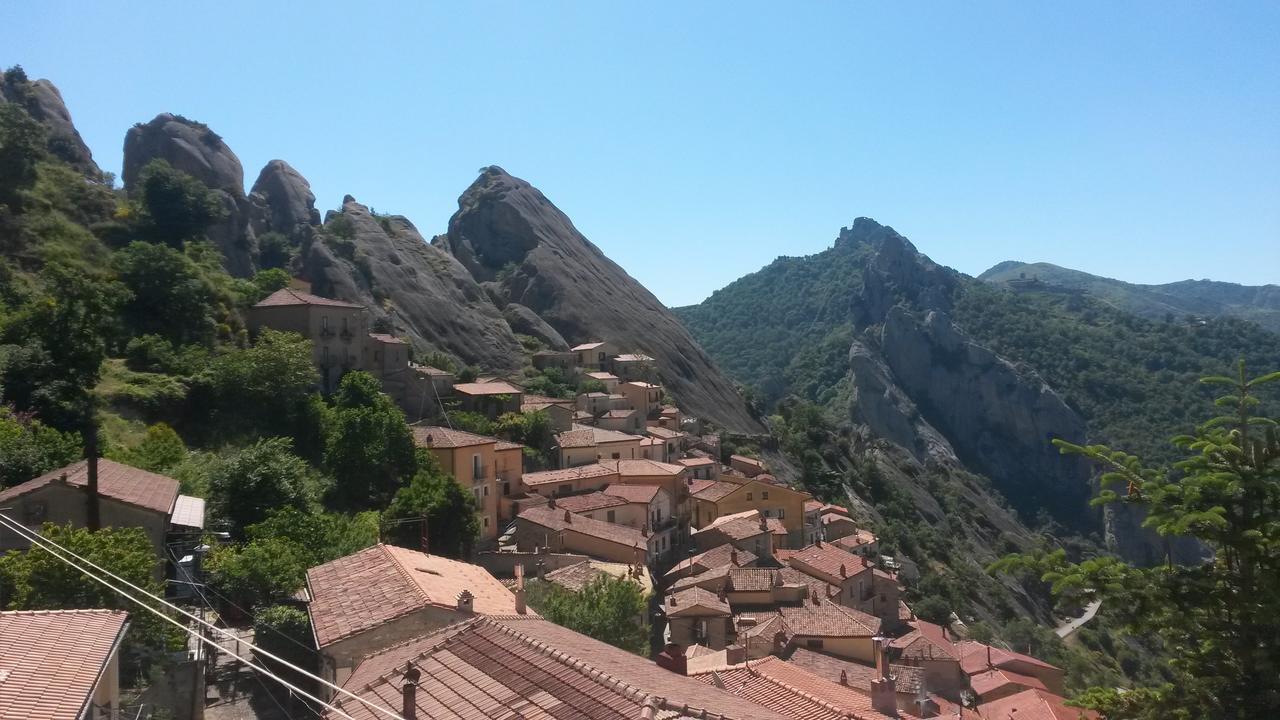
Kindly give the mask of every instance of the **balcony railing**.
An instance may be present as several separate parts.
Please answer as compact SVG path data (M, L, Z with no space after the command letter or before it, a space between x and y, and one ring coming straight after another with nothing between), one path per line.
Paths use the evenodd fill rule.
M488 466L482 465L477 466L473 465L472 468L472 477L473 481L479 481L487 479L489 470Z

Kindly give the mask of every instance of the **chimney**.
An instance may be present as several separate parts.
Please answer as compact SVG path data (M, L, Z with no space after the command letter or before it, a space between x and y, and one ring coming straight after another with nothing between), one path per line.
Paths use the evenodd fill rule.
M773 640L774 650L773 654L780 655L785 650L787 643L787 637L785 631L780 630L775 633Z
M657 665L677 674L683 675L687 674L687 660L682 646L674 643L668 643L660 653L654 658Z
M841 578L846 578L848 575L846 566L844 563L840 563L839 572Z
M539 560L536 565L537 569L537 576L539 580L545 580L546 574L546 564L544 560Z
M743 663L747 660L746 653L746 648L742 645L736 643L725 647L725 663L728 665L735 665Z
M871 697L873 708L879 712L892 717L897 717L897 702L895 680L888 672L888 662L885 652L885 638L877 635L873 639L873 644L876 663L876 677L871 684Z
M525 597L524 578L524 566L520 564L515 565L516 585L515 589L513 593L515 601L515 612L520 615L526 614L527 610Z
M563 521L570 524L572 523L571 517L571 513L567 508L564 512Z
M846 670L842 669L840 675L839 684L843 686L848 686L848 676Z
M547 506L552 509L556 508L556 503L554 497L550 497L547 501Z
M457 603L457 608L459 612L469 613L473 613L473 607L474 597L469 590L464 589L456 595Z
M731 549L730 554L730 560L732 565L736 567L739 565L738 556L736 547Z
M402 687L402 717L406 720L417 720L416 692L420 677L420 671L414 666L408 663L404 676L404 683Z

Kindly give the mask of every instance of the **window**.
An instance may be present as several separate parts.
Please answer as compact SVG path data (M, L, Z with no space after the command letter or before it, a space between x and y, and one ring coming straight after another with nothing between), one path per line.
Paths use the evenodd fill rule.
M767 491L762 491L761 495L763 500L768 500L769 498L769 492Z
M779 519L785 519L785 511L782 507L776 510L777 514L776 517Z
M321 316L321 326L323 330L328 330L328 316Z
M487 497L489 494L489 488L486 484L483 489L483 495Z
M473 454L472 461L473 479L483 479L483 468L481 455L477 454Z
M611 523L616 522L616 512L613 510L607 510L607 521Z
M753 499L753 494L752 492L748 492L747 494L746 492L746 500L748 501L752 501Z
M484 516L483 521L483 525L486 530L489 526L489 518Z
M562 484L558 486L557 493L562 495L571 493L573 489L572 484Z
M805 641L807 647L813 649L823 649L823 640L819 639L809 639Z
M614 459L620 459L620 453L615 452L611 454L611 458Z
M348 330L348 318L343 316L342 321L342 330L345 332L349 331Z

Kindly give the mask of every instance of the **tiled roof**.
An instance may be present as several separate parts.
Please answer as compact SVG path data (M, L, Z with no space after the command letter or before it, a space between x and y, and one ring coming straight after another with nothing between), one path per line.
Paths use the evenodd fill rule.
M504 381L464 383L454 385L454 390L460 393L470 395L519 395L523 393L522 389Z
M792 554L788 562L792 566L804 572L814 572L832 579L846 578L857 574L869 568L865 559L826 542L805 547Z
M774 518L766 518L766 524L770 532L775 535L789 535L789 532L784 523L780 519Z
M257 308L288 306L309 305L326 306L360 309L364 306L343 301L321 297L289 288L279 289L253 306Z
M84 714L106 665L116 650L126 628L126 612L112 610L0 611L0 720L79 720Z
M654 476L672 476L681 474L686 470L683 466L646 459L627 459L623 460L602 460L601 462L612 467L617 467L620 476L624 478L629 477Z
M584 560L546 573L545 580L575 592L579 591L595 579L609 574L593 565L590 561Z
M1022 720L1078 720L1082 718L1098 718L1095 712L1067 706L1064 698L1039 689L1029 689L1018 693L980 705L977 710L981 717L991 720L1005 720L1012 717Z
M713 480L692 479L687 484L687 490L692 495L697 493L718 482Z
M175 501L170 521L172 525L204 529L206 504L204 499L180 494Z
M853 524L854 521L849 517L836 513L827 513L820 516L822 525L827 525L835 523L846 523Z
M713 465L719 464L714 459L706 457L690 457L676 460L677 463L691 468L696 467L715 466Z
M646 705L656 710L652 716L659 720L722 716L727 720L785 720L786 716L680 674L667 671L651 661L537 618L482 618L434 632L366 658L342 686L373 703L400 711L405 668L411 663L421 674L415 696L418 720L477 720L484 718L634 720L643 716ZM338 699L335 708L359 720L385 720L385 716L352 699ZM330 720L340 717L333 709L323 717Z
M778 568L735 568L729 571L729 588L734 591L749 592L766 591L770 590L776 585L781 585L783 581Z
M677 591L686 588L697 586L718 592L721 588L725 587L730 573L737 566L727 563L676 580L670 587L670 591Z
M619 380L620 378L613 374L608 372L590 372L585 374L586 376L594 379L603 381L608 380Z
M758 559L756 555L746 550L739 550L730 544L725 543L693 556L676 564L666 573L666 577L673 577L685 574L695 574L706 571L712 568L733 564L733 559L736 558L736 566L741 567L753 565Z
M874 710L869 696L820 677L772 656L742 664L699 672L695 677L702 682L722 687L738 696L749 700L798 720L889 720L891 717Z
M556 436L557 445L561 448L587 448L595 446L595 436L592 428L576 426L572 429L561 433Z
M827 504L822 507L824 512L832 512L848 516L850 515L849 510L845 507L833 504Z
M739 489L743 486L734 483L713 481L705 481L711 483L702 487L696 492L691 491L691 495L698 499L712 502L716 502Z
M614 360L620 362L653 362L656 360L652 357L644 354L634 353L629 354L621 354L615 357Z
M735 461L740 464L744 464L758 468L762 470L764 469L764 463L757 459L735 454L730 457L731 461Z
M432 376L447 376L452 377L454 373L448 371L430 366L415 366L415 369L422 373Z
M787 662L799 666L812 673L838 683L843 671L850 687L869 693L872 681L878 676L875 666L860 663L841 657L801 647L793 647L786 657ZM890 664L890 673L895 679L895 689L897 693L917 694L923 681L923 670L919 667L895 664Z
M524 404L550 404L571 406L575 403L573 399L558 398L542 395L529 393L525 393L522 399Z
M804 503L804 511L808 513L820 511L824 504L815 500L809 500Z
M738 634L739 640L757 637L765 637L771 640L779 632L785 633L785 626L780 614L775 612L770 614L754 614L750 617L743 615L738 616L736 627Z
M573 516L566 520L566 510L544 506L529 508L519 513L518 518L545 528L556 531L569 531L604 540L628 547L639 548L643 553L648 551L648 538L635 528L580 516Z
M1014 663L1021 662L1045 669L1062 672L1059 668L1032 656L992 646L974 641L964 641L957 644L958 654L961 659L961 667L967 674L973 674L985 670L990 666L1002 668Z
M1035 689L1046 690L1050 689L1038 678L1031 676L997 668L992 668L976 673L970 674L970 685L972 690L980 698L994 691L1014 686L1020 690L1027 689Z
M827 599L823 598L816 605L811 599L798 606L782 606L778 608L789 631L792 635L827 637L873 637L879 632L881 621L876 617L852 608L847 608Z
M707 534L712 535L717 534L734 541L742 541L768 532L767 526L762 528L759 516L753 517L741 517L742 514L734 514L739 516L726 516L719 518L710 525L693 531L692 535Z
M616 470L598 463L576 467L527 473L523 475L522 482L529 487L568 482L587 479L600 478L616 475Z
M355 553L307 570L307 586L312 600L308 607L318 647L324 647L334 642L374 628L394 619L428 606L456 609L458 594L467 589L473 596L473 611L481 614L506 615L515 613L515 599L511 592L483 568L462 562L393 546L378 544Z
M100 457L98 461L98 477L99 495L113 500L169 515L179 494L179 483L174 479ZM83 460L6 489L0 493L0 504L39 489L59 480L62 475L66 474L68 486L84 488L88 485L87 462Z
M498 438L486 436L440 426L412 426L415 443L423 447L444 449L474 446L501 442Z
M699 608L726 616L732 615L729 604L717 595L701 587L696 586L680 590L666 597L663 607L664 613L669 617L679 617L690 613L692 609ZM692 613L696 615L702 615L706 613Z
M392 335L377 333L369 333L370 338L381 343L388 344L398 344L402 345L406 343L401 339Z
M555 508L566 509L574 513L582 513L612 507L622 506L628 503L624 499L597 491L582 494L559 497L552 500Z
M891 641L889 646L900 651L899 657L910 659L950 659L959 660L960 655L958 646L950 639L943 627L923 620L916 620L915 629L908 633Z
M591 350L599 347L605 344L605 341L593 341L574 346L569 350L573 352Z
M634 409L614 409L603 413L601 417L613 419L625 419L635 415L637 411Z
M685 437L686 433L658 426L648 426L645 431L651 436L666 440L672 440Z
M615 484L604 488L602 492L621 499L628 503L640 503L649 504L663 489L655 485L635 485Z

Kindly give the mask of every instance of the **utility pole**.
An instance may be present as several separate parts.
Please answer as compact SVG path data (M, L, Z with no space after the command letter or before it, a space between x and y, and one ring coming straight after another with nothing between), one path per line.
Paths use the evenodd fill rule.
M98 467L99 454L98 439L98 427L96 415L96 403L91 396L88 401L87 414L87 420L85 428L85 449L87 469L87 490L88 494L87 523L88 529L92 532L98 531L101 527Z

